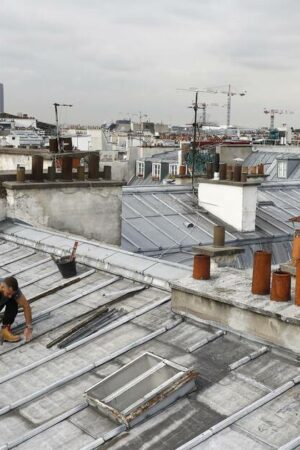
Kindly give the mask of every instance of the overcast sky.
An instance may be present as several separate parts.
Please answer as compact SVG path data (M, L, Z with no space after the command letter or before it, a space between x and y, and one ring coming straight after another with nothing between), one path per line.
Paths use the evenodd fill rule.
M265 107L295 111L290 115L277 117L275 122L279 125L286 121L292 125L300 127L300 47L300 0L86 0L0 0L0 80L5 86L5 110L12 113L26 112L44 120L53 120L53 102L73 103L74 107L63 114L63 120L72 123L99 123L141 111L154 121L182 124L191 122L191 110L186 109L193 97L190 93L176 91L176 88L195 86L202 88L231 84L239 90L247 89L246 97L234 97L232 104L232 123L253 126L269 124L269 117L262 112ZM209 118L224 124L226 120L226 96L202 94L200 100L221 105L209 108Z

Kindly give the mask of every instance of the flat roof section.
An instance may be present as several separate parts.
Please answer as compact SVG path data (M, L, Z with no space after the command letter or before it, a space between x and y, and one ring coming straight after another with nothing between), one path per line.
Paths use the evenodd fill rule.
M190 315L209 321L237 332L254 336L270 344L283 347L300 355L300 307L294 304L294 299L292 294L292 301L282 302L271 301L270 296L252 295L251 290L252 281L249 272L227 267L219 269L215 269L210 280L196 280L190 277L171 283L172 293L172 307L175 312Z

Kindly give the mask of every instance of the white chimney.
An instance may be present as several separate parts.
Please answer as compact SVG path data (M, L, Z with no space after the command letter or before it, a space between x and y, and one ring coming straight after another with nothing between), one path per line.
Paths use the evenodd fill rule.
M249 182L245 183L229 181L201 180L198 189L198 204L209 212L237 230L243 232L249 232L255 230L257 196L257 188L260 183Z

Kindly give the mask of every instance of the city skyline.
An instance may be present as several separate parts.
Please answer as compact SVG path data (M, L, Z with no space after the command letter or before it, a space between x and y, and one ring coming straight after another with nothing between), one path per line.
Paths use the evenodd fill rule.
M65 0L42 4L36 0L28 0L24 17L24 3L19 0L13 2L1 1L0 29L0 56L1 60L0 81L5 86L5 111L12 113L22 112L35 115L42 120L54 121L53 103L57 101L75 104L73 109L62 113L62 121L73 123L100 123L141 111L152 120L184 125L191 122L191 111L187 109L193 99L193 94L175 90L195 86L201 88L231 84L238 89L248 90L244 98L234 97L232 104L232 123L243 126L268 126L270 118L263 113L264 107L294 111L293 115L275 117L275 125L280 126L284 121L295 127L300 121L300 112L297 108L297 98L300 92L298 80L300 69L298 60L299 38L297 27L297 12L300 8L297 0L244 1L242 5L236 0L205 2L201 0L187 0L184 4L176 0L166 0L149 2L132 0L125 5L121 0L84 2ZM209 119L226 124L225 95L200 94L200 100L219 104L208 112Z

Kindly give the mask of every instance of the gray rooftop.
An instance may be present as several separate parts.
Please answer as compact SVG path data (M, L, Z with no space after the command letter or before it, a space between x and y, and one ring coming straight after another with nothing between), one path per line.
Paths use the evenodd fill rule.
M223 223L217 218L197 206L197 198L193 196L191 186L131 187L123 188L122 219L122 248L131 251L159 257L183 264L192 264L192 246L212 243L214 225L226 225L226 242L245 247L245 253L237 258L237 268L249 268L252 263L253 252L260 249L267 249L273 252L273 264L278 264L290 259L291 241L294 231L293 225L287 219L300 214L300 184L286 185L280 184L273 186L267 184L259 188L255 231L242 233L237 231ZM186 228L185 223L194 223L194 228Z
M265 151L262 149L256 151L251 154L244 160L243 165L248 167L253 166L260 164L264 164L264 170L266 175L268 175L265 181L266 183L271 182L280 182L285 181L277 177L277 160L285 160L287 159L294 160L294 164L293 168L288 175L287 180L293 181L300 180L300 151L289 152L277 150L278 151Z
M2 363L0 369L0 449L46 449L83 450L100 448L123 449L160 449L193 448L201 443L199 448L248 449L263 449L278 448L299 436L299 363L293 355L217 328L207 323L185 319L171 312L169 281L186 278L191 270L176 265L129 253L116 248L80 239L78 251L79 275L68 286L58 272L48 252L60 255L70 251L75 237L3 221L1 225L0 244L1 263L0 276L15 273L26 296L32 301L33 317L38 320L34 327L34 339L28 344L4 344L0 348ZM151 352L172 362L198 371L197 389L128 431L87 405L83 395L84 391L146 351ZM123 316L90 336L64 349L46 348L47 344L100 306L113 304L116 309L126 312ZM21 326L23 319L21 314L17 320Z

